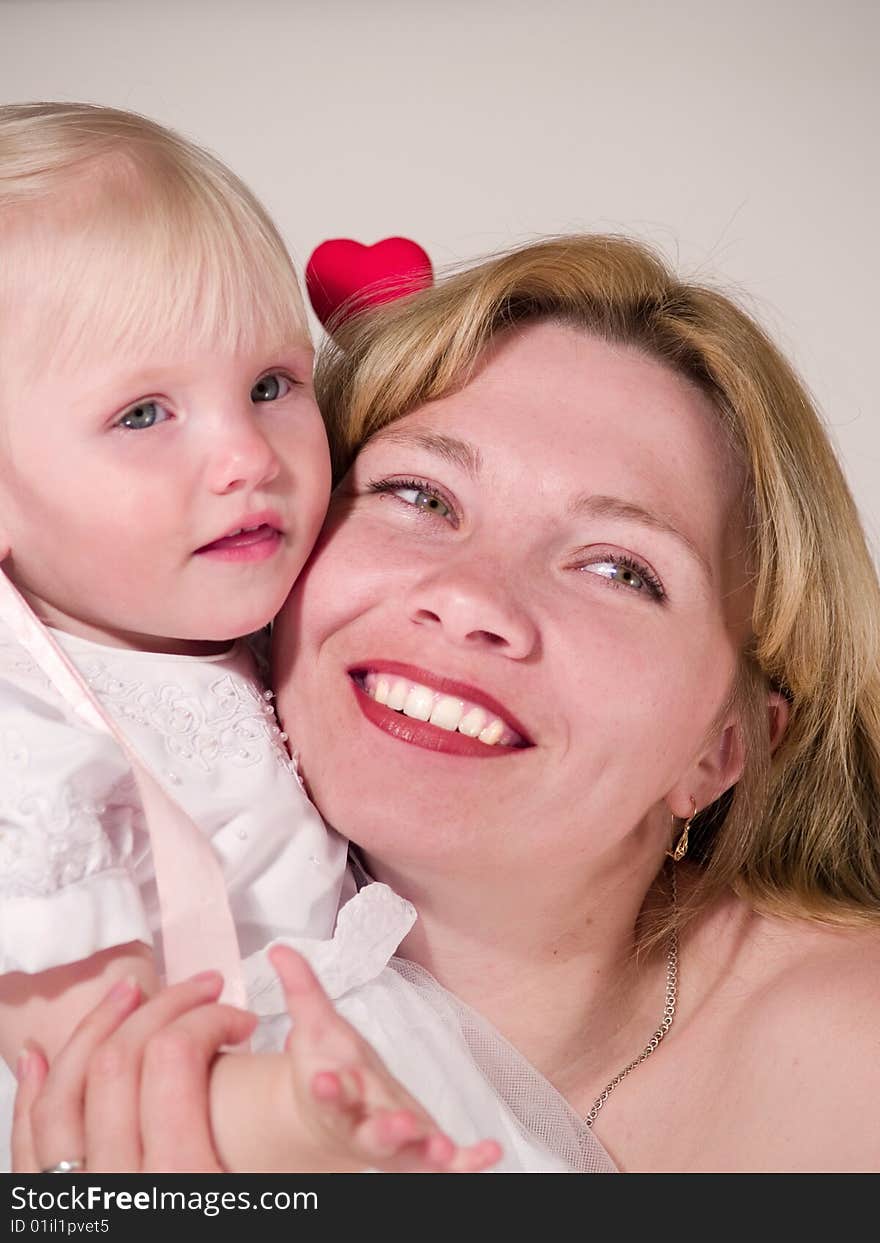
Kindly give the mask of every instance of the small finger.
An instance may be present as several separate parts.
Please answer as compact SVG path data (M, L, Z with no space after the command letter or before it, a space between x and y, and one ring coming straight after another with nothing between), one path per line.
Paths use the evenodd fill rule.
M364 1108L366 1103L363 1077L356 1068L344 1068L337 1071L318 1071L311 1079L311 1091L315 1098L325 1104L333 1104L340 1110L351 1114Z
M48 1065L42 1053L33 1046L25 1046L19 1056L16 1069L18 1085L15 1097L11 1143L12 1171L19 1173L36 1173L41 1169L37 1158L31 1123L31 1110L48 1073Z
M405 1147L420 1143L427 1152L427 1139L424 1124L411 1110L399 1109L385 1113L379 1113L367 1121L361 1129L360 1138L372 1151L371 1155L378 1159L383 1159L399 1153Z
M222 1167L214 1146L209 1115L209 1081L211 1064L223 1046L239 1044L250 1036L256 1023L255 1015L218 1003L188 1012L155 1036L145 1050L140 1098L145 1167L151 1172L219 1172Z
M456 1152L456 1146L448 1136L442 1133L436 1133L427 1138L425 1148L425 1160L433 1167L439 1169L447 1169Z
M359 1153L367 1164L389 1172L428 1173L446 1171L456 1151L455 1145L449 1137L433 1129L433 1125L411 1110L401 1109L374 1114L358 1128L356 1140Z
M269 950L268 956L279 978L291 1016L299 1023L306 1022L337 1021L336 1011L314 972L302 956L288 946L276 945Z
M315 1099L325 1104L341 1103L343 1099L343 1087L338 1074L331 1071L323 1071L315 1074L312 1080L311 1089Z
M502 1151L500 1144L493 1140L484 1140L470 1146L456 1149L447 1167L448 1172L461 1173L475 1173L491 1168L501 1159Z

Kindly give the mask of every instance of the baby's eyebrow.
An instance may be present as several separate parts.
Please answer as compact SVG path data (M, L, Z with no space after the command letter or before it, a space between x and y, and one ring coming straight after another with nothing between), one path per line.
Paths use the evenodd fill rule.
M697 562L710 583L714 577L711 566L703 553L692 540L666 517L625 499L606 495L583 494L574 498L568 506L570 514L601 517L611 517L635 522L675 538Z
M373 443L386 442L425 449L463 470L472 478L476 479L482 468L482 459L479 449L471 444L458 438L427 431L421 431L392 425L375 436Z

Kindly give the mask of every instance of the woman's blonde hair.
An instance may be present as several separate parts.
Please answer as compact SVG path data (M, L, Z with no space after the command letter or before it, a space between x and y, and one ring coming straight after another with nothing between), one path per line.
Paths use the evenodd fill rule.
M549 320L573 326L607 341L637 348L697 384L710 398L749 481L748 526L754 593L752 636L743 651L734 688L746 732L747 766L734 791L697 819L690 837L702 845L700 874L685 915L692 915L729 885L762 911L859 924L880 918L880 677L877 669L880 590L856 510L823 425L793 370L754 321L719 291L682 281L647 246L621 237L594 235L545 240L483 262L421 293L353 319L338 329L319 360L316 385L327 423L338 478L361 447L380 428L466 384L489 340L511 326ZM785 739L771 760L767 692L773 686L791 702ZM668 929L656 926L656 940Z
M186 341L222 341L234 347L268 335L276 345L309 337L298 282L285 245L265 210L242 182L215 157L160 125L131 112L76 103L35 103L0 107L0 344L20 327L58 351L98 335L107 349L132 340L144 346L177 336Z

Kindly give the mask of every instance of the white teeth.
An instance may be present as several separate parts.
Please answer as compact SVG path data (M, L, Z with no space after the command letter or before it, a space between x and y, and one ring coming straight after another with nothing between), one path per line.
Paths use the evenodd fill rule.
M434 705L429 718L431 723L450 732L459 728L462 715L462 701L449 696L441 696Z
M434 693L422 686L412 685L403 707L404 714L417 720L426 721L430 718L434 702Z
M500 740L505 730L503 722L497 718L491 721L489 725L480 732L479 737L480 741L490 746L496 745Z
M480 733L485 727L489 719L484 711L479 708L472 708L464 715L458 725L458 731L469 737L478 737Z
M409 691L410 683L403 679L397 679L392 683L387 702L387 706L397 711L403 711L404 707Z
M408 680L369 672L364 676L363 685L366 692L377 702L416 720L425 721L450 732L457 731L470 738L477 738L486 745L515 746L523 741L501 718L491 716L487 710L450 695L445 695Z

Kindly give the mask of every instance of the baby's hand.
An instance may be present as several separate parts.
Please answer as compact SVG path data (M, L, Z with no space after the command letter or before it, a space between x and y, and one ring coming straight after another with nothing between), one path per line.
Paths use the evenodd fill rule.
M279 976L294 1025L286 1045L290 1060L295 1109L302 1129L302 1142L314 1149L315 1167L331 1171L360 1170L368 1167L388 1172L478 1172L495 1164L502 1154L499 1145L490 1139L462 1148L445 1135L416 1101L396 1081L367 1042L336 1011L305 960L288 947L275 946L269 956Z

